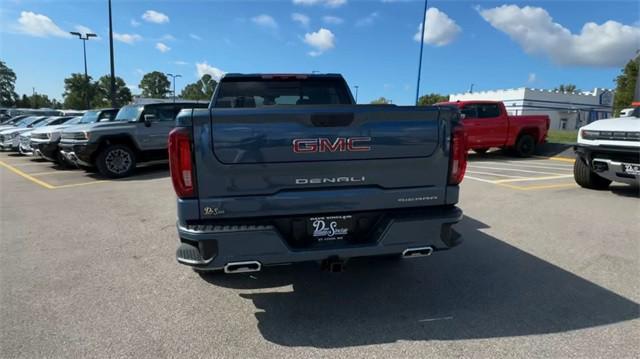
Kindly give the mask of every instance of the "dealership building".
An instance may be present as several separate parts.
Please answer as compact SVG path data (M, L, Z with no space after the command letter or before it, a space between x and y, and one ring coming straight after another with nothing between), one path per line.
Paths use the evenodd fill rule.
M550 128L555 129L574 130L591 122L601 119L612 117L613 90L597 88L590 92L571 93L548 90L528 88L511 89L453 94L449 95L449 101L485 100L503 101L509 114L516 115L526 115L543 114L548 115L551 121Z

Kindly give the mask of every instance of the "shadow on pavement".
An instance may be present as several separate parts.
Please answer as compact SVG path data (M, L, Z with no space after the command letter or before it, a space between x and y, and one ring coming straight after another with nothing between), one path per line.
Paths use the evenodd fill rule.
M351 261L346 272L337 274L318 271L318 265L310 264L270 268L252 275L203 275L204 279L217 286L251 291L239 295L254 302L258 327L264 338L278 345L335 348L395 342L401 340L452 340L520 336L563 332L625 321L640 317L638 304L482 232L487 226L471 218L465 218L457 227L466 238L461 247L426 258L403 260L360 259Z
M633 197L640 198L640 186L622 185L612 185L609 189L611 192L620 196L627 197Z
M566 157L575 158L575 154L573 150L573 144L553 143L546 143L536 146L536 155L541 156L549 157L558 156Z

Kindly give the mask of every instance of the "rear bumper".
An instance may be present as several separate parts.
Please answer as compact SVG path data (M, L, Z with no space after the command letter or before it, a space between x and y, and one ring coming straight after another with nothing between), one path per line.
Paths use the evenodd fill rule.
M574 149L580 160L584 161L596 174L611 181L624 183L632 185L640 185L640 176L631 174L623 170L624 165L640 165L640 148L628 147L613 147L580 145L575 145Z
M233 262L258 262L263 266L310 261L320 261L332 258L346 259L360 257L400 254L408 248L431 247L437 251L451 248L461 243L463 238L450 226L462 220L463 214L459 208L451 206L418 209L410 215L393 216L383 225L374 231L372 241L365 244L350 244L346 243L328 248L293 249L273 225L243 225L233 226L197 225L177 226L181 244L176 255L179 263L205 270L218 270Z

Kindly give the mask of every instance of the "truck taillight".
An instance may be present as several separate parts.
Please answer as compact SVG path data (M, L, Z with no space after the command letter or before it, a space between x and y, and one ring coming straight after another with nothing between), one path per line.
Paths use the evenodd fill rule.
M192 157L190 128L178 127L170 132L168 145L170 169L171 176L174 189L179 198L195 197L195 177Z
M462 182L466 170L467 160L466 135L462 126L459 126L454 128L452 132L451 151L449 181L449 185L456 185Z

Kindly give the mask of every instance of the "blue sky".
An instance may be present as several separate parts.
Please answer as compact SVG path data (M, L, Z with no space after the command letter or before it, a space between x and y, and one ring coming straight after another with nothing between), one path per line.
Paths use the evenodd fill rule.
M358 85L360 103L384 96L399 104L410 104L414 101L419 43L418 29L422 21L423 1L374 0L188 1L113 1L116 67L116 74L135 88L144 73L155 70L183 74L177 83L178 93L183 85L195 81L202 73L241 72L341 72L351 85ZM612 88L622 65L640 48L639 5L637 1L433 1L429 3L421 92L453 93L466 91L473 82L476 90L519 87L552 88L561 83L573 83L587 91L597 87ZM69 31L90 29L100 37L87 43L89 74L96 78L109 72L107 0L55 1L4 0L0 5L0 57L17 73L16 91L21 94L36 91L60 99L63 91L63 79L73 72L83 72L81 41L64 35Z

